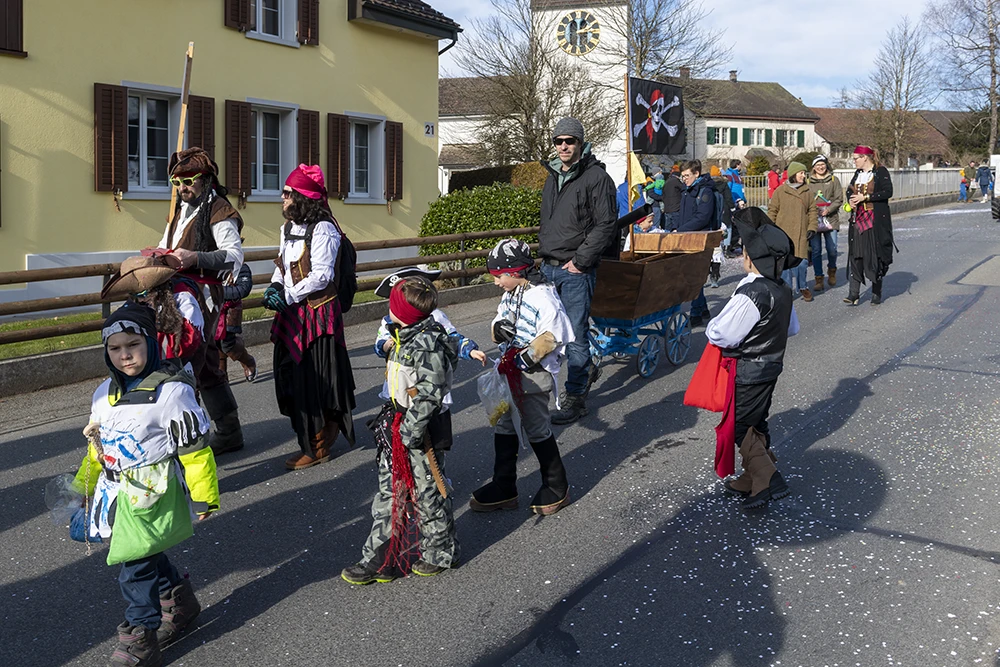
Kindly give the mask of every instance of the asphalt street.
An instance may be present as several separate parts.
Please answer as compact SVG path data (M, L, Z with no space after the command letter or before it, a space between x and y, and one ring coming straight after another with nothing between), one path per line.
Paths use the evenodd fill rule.
M245 450L218 459L223 508L168 554L193 582L204 609L193 630L164 654L169 665L508 666L929 666L1000 665L1000 493L997 437L1000 418L1000 228L982 204L946 207L895 217L898 254L885 283L883 305L846 307L843 262L836 287L796 305L802 333L791 340L771 411L775 453L793 493L759 512L748 513L723 492L712 468L716 414L682 406L682 395L706 340L698 329L687 362L675 368L663 360L651 379L639 378L633 359L608 364L590 399L590 416L556 432L570 478L573 504L553 517L536 518L525 508L540 483L534 456L523 448L519 467L522 510L484 515L468 511L469 494L492 474L492 434L475 392L476 364L463 361L454 388L455 445L446 464L453 485L462 565L439 576L355 587L340 580L340 569L356 561L370 524L369 508L376 481L373 440L363 424L376 412L384 368L371 349L377 323L347 329L358 392L358 446L350 450L341 439L332 462L305 471L285 473L281 461L296 450L294 435L275 407L268 347L254 348L264 372L253 386L232 375L247 441ZM45 485L54 475L76 469L86 447L82 435L96 381L0 400L0 666L106 665L125 604L103 547L91 554L50 519L42 498ZM457 327L496 355L487 332L496 301L481 301L445 309ZM721 288L708 291L712 311L717 313L741 276L736 260L728 261Z

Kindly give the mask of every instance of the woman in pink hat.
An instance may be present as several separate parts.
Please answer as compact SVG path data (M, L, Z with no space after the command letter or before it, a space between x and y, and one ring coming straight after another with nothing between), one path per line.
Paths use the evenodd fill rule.
M891 178L887 169L879 164L877 153L871 147L860 145L855 148L853 156L856 171L847 189L847 193L850 216L848 261L849 293L843 302L854 307L859 302L861 285L870 280L872 284L872 306L880 304L882 299L882 280L892 262L894 246L889 201L893 193Z
M337 297L338 257L344 237L328 206L323 174L319 166L300 164L288 177L282 192L284 225L281 230L279 252L271 284L265 292L264 305L276 312L270 338L275 346L273 363L276 397L281 413L289 417L302 451L285 460L285 466L293 471L328 461L333 442L341 432L350 444L355 443L351 411L355 406L355 385L345 340L341 304Z

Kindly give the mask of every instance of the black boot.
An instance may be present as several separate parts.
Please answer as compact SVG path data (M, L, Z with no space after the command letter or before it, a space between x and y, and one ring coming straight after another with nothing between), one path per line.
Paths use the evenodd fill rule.
M718 288L721 275L720 268L721 270L721 262L710 262L710 271L709 275L710 281L710 286L713 288Z
M211 388L203 388L201 392L206 411L211 419L215 424L216 428L210 439L210 445L215 455L238 450L245 446L239 418L237 405L228 382Z
M569 394L565 394L561 402L562 407L551 415L551 423L557 425L563 425L572 423L586 416L589 412L585 405L585 395Z
M131 626L127 621L118 626L118 645L112 655L110 663L112 666L133 667L160 667L162 663L162 656L157 638L156 631L140 626Z
M530 444L539 462L542 483L541 487L532 500L531 508L534 513L541 515L552 515L569 504L568 485L565 470L554 435L550 435L548 439L537 443Z
M157 639L161 647L171 643L181 634L200 613L202 607L194 594L193 588L188 580L184 580L181 584L171 589L166 598L160 598L161 610L161 625L156 633Z
M873 282L872 291L871 305L873 306L881 304L882 300L882 280L877 281Z
M516 485L516 470L519 441L517 435L499 434L494 434L495 459L493 480L475 491L470 501L470 509L479 512L484 512L507 509L518 509L518 493Z

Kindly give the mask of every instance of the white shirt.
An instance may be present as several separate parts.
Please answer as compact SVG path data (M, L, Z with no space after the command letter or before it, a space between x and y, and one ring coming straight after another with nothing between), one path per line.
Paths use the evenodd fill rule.
M566 344L576 340L567 314L554 286L548 283L537 285L530 285L525 288L516 325L516 333L512 344L518 348L527 347L537 336L549 331L560 344L556 349L541 360L541 366L556 378L563 358ZM514 321L516 306L516 290L504 294L501 298L493 324L502 319ZM505 350L507 345L501 345L501 350Z
M298 283L294 285L291 273L291 265L302 257L305 247L304 240L285 241L283 225L281 229L279 254L284 270L276 268L272 276L272 283L279 283L285 286L285 301L289 304L298 303L309 295L326 287L334 279L335 265L341 240L341 234L330 221L317 222L313 231L310 253L310 272ZM308 226L292 223L291 234L303 237Z
M710 342L720 348L727 349L738 347L743 341L760 319L760 312L755 304L747 295L734 293L722 311L715 317L711 319L706 328L706 336ZM799 331L800 327L795 309L793 304L788 331L788 336L795 336ZM738 283L737 289L758 279L764 279L760 274L750 273Z
M217 249L226 251L226 262L232 264L232 274L237 276L243 263L243 249L238 227L235 221L230 218L210 226ZM177 225L172 238L168 238L169 232L169 224L165 230L158 247L168 249L176 249L185 231L198 214L201 206L193 207L182 201Z

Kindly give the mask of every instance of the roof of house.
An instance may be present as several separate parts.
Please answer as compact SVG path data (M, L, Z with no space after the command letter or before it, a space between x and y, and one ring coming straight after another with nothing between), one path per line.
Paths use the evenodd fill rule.
M364 0L365 4L371 5L421 21L428 22L449 28L453 28L461 31L459 24L421 0Z
M488 98L490 94L491 82L490 78L476 77L439 78L439 117L456 116L473 116L486 114L489 109Z
M684 104L698 116L746 119L815 121L819 118L805 105L780 84L775 82L762 82L684 78L665 78L666 82L685 88Z
M872 143L866 116L869 112L863 109L811 108L820 117L815 128L816 133L832 145L849 146L862 144L867 145ZM948 152L948 139L919 113L914 112L912 116L914 123L911 129L912 137L912 146L920 153L943 155Z
M453 169L474 168L480 167L490 164L482 146L478 144L442 144L439 159L439 166L448 167Z
M933 110L922 110L917 113L946 138L950 138L952 132L957 123L969 115L970 112Z
M595 7L620 5L625 4L628 0L531 0L531 10L561 9L589 9Z

